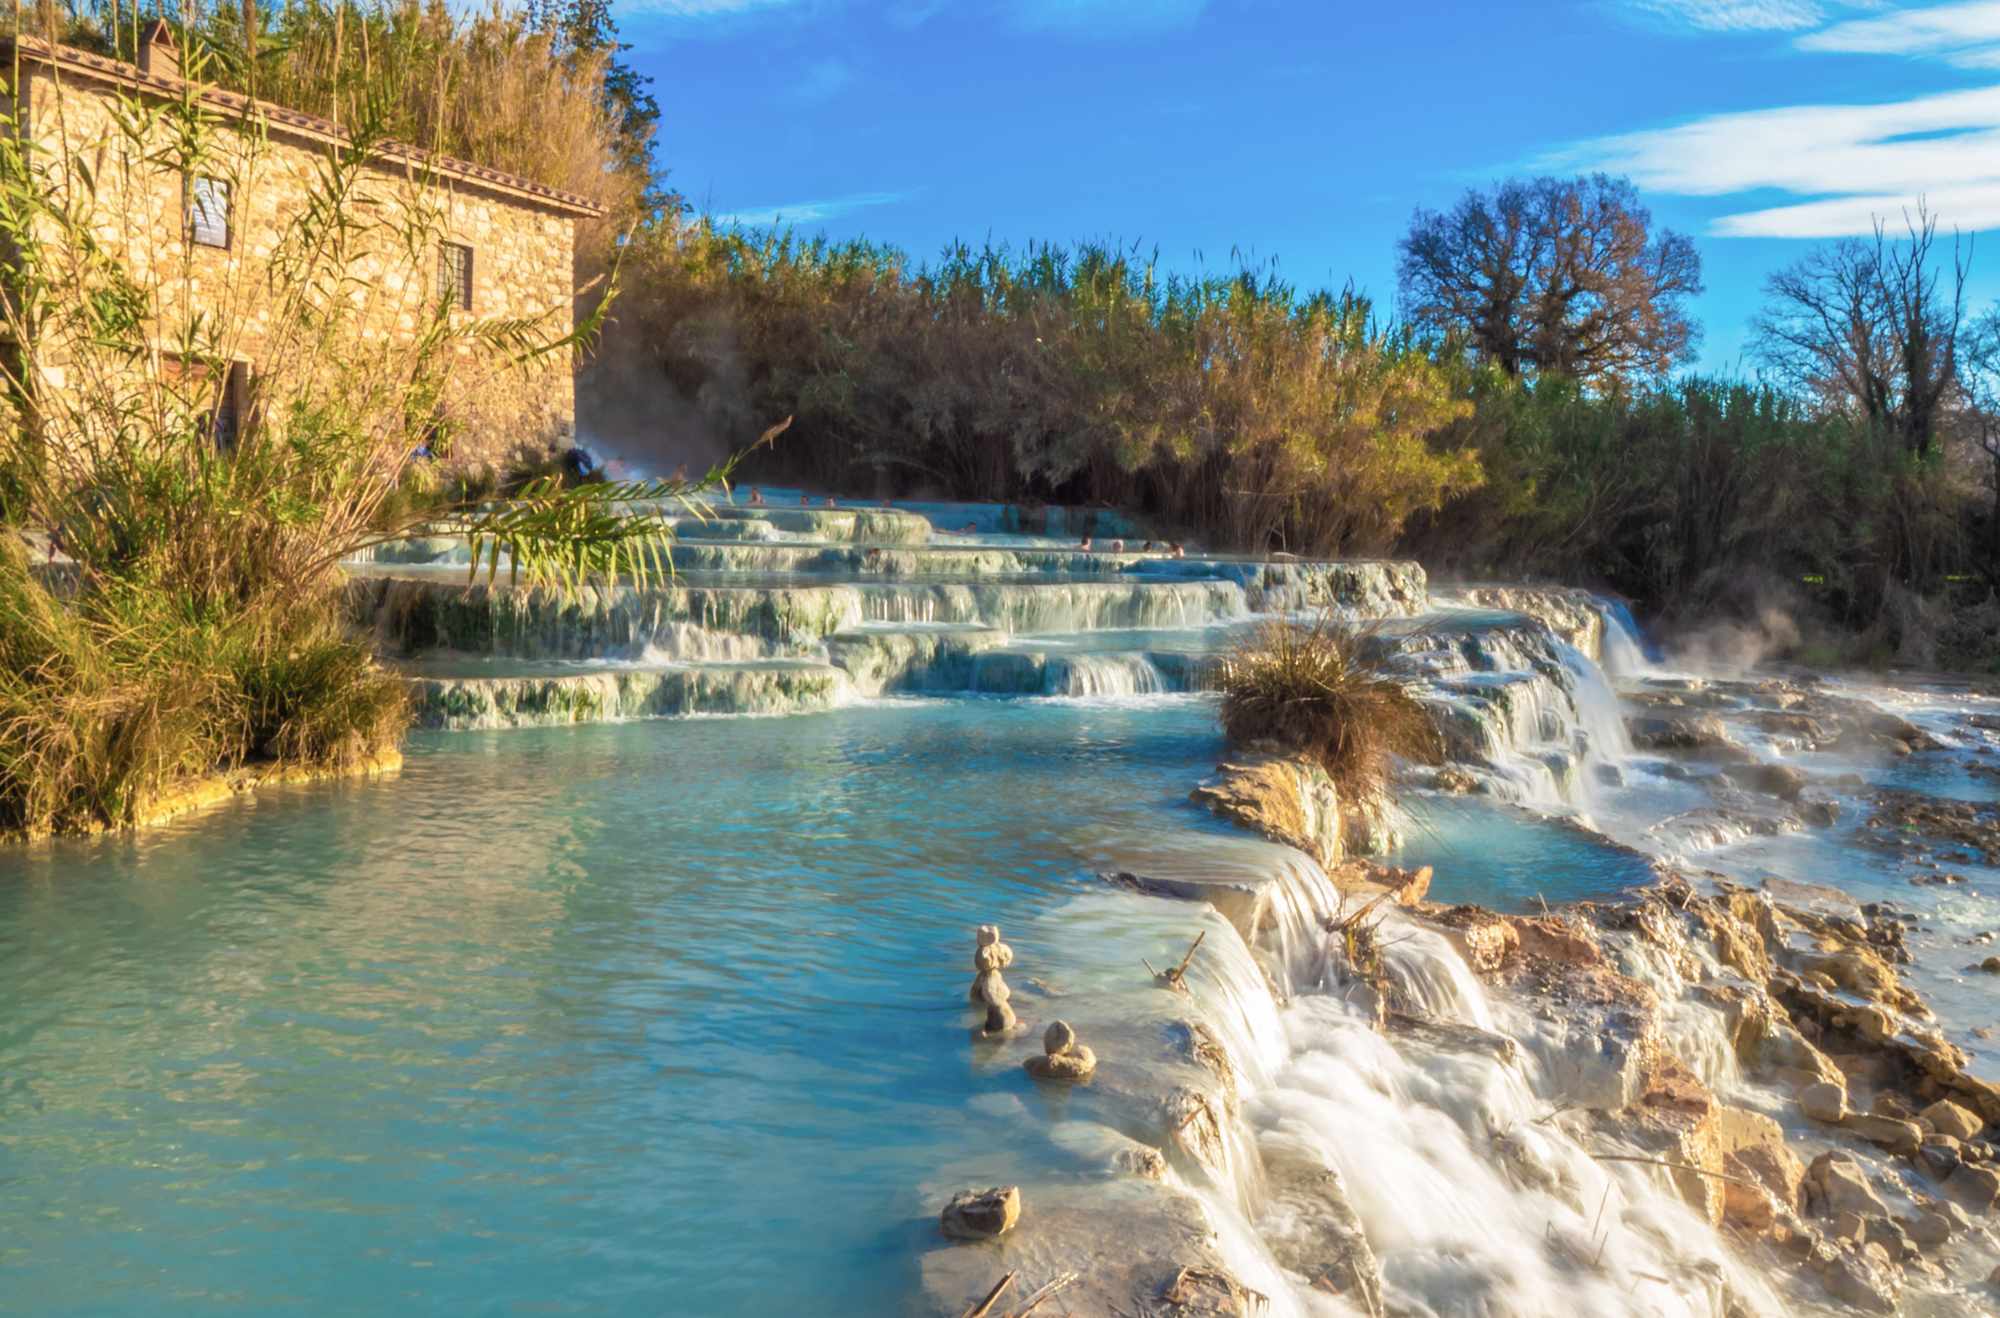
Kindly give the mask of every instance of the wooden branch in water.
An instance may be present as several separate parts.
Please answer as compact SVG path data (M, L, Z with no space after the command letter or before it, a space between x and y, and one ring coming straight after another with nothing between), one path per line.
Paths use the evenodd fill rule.
M980 1302L965 1311L961 1318L985 1318L996 1301L1016 1281L1017 1273L1011 1270L997 1282Z
M1183 978L1193 957L1205 938L1207 932L1203 930L1197 936L1177 969L1173 972L1176 980Z
M1043 1303L1078 1280L1078 1274L1070 1272L1059 1275L1034 1293L1021 1308L1011 1312L1006 1318L1025 1318Z
M1196 937L1178 966L1164 971L1155 970L1146 959L1142 958L1142 962L1153 976L1156 984L1182 992L1188 992L1185 982L1185 975L1194 955L1205 939L1206 931L1202 930Z
M1690 1172L1765 1192L1766 1187L1756 1181L1683 1163L1634 1155L1624 1155L1594 1152L1590 1155L1600 1161L1624 1162L1657 1166L1673 1170Z

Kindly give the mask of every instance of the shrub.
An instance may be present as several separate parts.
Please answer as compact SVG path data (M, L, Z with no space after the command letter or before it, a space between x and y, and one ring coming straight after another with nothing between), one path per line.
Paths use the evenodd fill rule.
M1280 621L1268 623L1236 647L1223 664L1221 719L1226 736L1238 746L1270 742L1319 763L1334 781L1343 802L1364 803L1382 796L1395 756L1433 763L1440 757L1439 739L1423 706L1381 666L1376 632L1324 613L1312 622Z
M537 317L502 319L457 314L425 273L443 236L444 208L429 180L384 159L378 125L357 125L348 143L326 150L261 254L199 279L191 249L161 251L131 180L164 171L223 176L242 215L259 213L250 198L284 174L255 115L225 118L196 91L208 58L198 45L185 52L190 89L169 99L133 93L108 100L102 126L58 98L50 108L53 142L0 132L0 229L10 248L0 309L0 383L12 404L0 473L0 836L127 825L188 780L259 761L311 768L347 766L394 745L407 725L401 684L343 624L340 561L439 515L521 579L566 587L609 574L644 580L671 568L663 506L727 475L726 463L702 480L572 486L540 478L504 504L473 503L469 487L444 496L434 467L416 456L449 442L435 429L439 399L480 394L507 375L569 369L569 352L596 328L594 316L572 331L566 304ZM215 420L252 341L258 366L228 434ZM32 562L24 535L49 543L48 564ZM373 333L377 324L407 325L407 335Z

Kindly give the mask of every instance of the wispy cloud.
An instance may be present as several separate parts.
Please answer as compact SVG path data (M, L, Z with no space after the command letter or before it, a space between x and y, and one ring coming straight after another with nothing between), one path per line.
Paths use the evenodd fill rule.
M1963 67L2000 67L2000 4L1990 0L1975 0L1971 2L1897 11L1886 16L1845 20L1799 37L1795 45L1803 51L1909 56L1938 58Z
M897 204L909 199L916 194L906 191L886 191L856 194L841 197L744 208L716 214L712 218L719 225L738 225L746 227L767 227L824 223L859 210Z
M1797 31L1818 26L1826 17L1822 6L1812 0L1628 0L1628 9L1650 19L1710 32Z
M1969 230L2000 226L2000 86L1871 105L1807 105L1711 116L1674 127L1598 139L1548 158L1551 167L1600 169L1630 175L1642 188L1681 195L1726 196L1774 189L1800 200L1724 215L1711 226L1718 235L1807 238L1867 233L1877 218L1894 219L1923 200L1947 225Z

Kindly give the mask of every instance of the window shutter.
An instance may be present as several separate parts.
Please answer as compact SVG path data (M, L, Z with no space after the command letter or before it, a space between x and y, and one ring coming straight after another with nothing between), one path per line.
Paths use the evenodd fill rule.
M229 246L230 186L225 180L197 175L189 181L188 200L188 221L191 240L197 244L225 248Z

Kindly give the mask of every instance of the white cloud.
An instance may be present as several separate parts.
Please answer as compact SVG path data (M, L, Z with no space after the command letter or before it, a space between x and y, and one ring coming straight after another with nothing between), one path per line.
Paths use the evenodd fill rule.
M872 192L842 197L745 208L717 214L711 218L720 226L773 227L821 223L842 217L857 210L896 204L909 199L914 194L907 192Z
M1886 16L1843 21L1799 37L1795 44L1804 51L1935 57L1968 67L1992 67L2000 63L2000 4L1990 0L1974 0L1970 2L1898 11Z
M1824 18L1824 10L1813 0L1627 0L1632 8L1650 17L1711 32L1795 31L1817 26Z
M1554 167L1596 169L1629 175L1644 189L1684 195L1729 196L1769 189L1789 194L1799 201L1730 214L1713 223L1714 233L1730 236L1818 237L1869 232L1876 216L1894 219L1923 199L1945 226L1969 230L2000 227L2000 86L1873 105L1807 105L1711 116L1674 127L1597 139L1544 161Z

